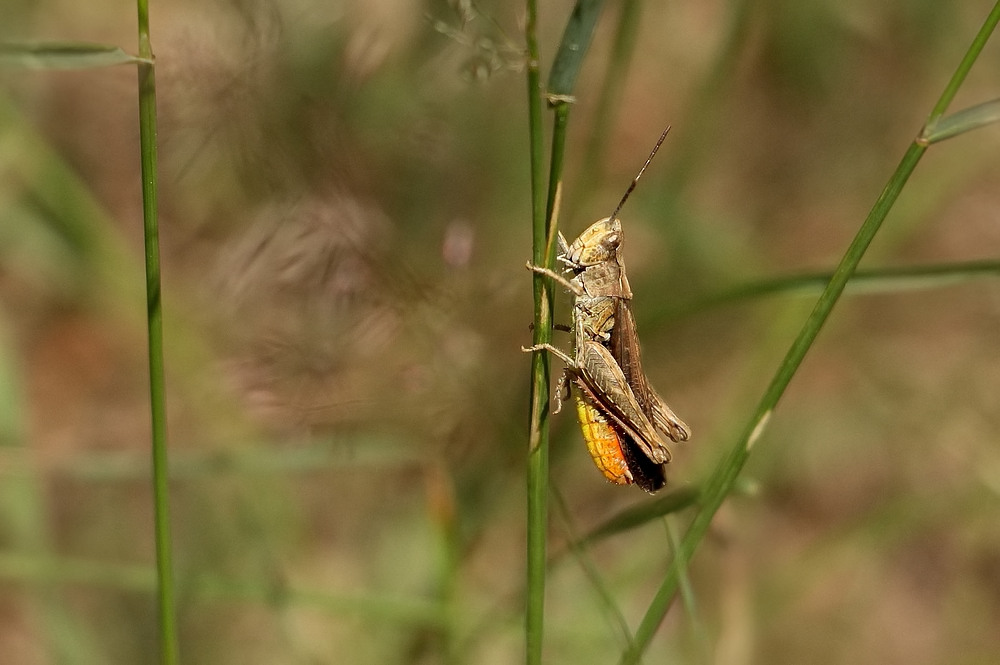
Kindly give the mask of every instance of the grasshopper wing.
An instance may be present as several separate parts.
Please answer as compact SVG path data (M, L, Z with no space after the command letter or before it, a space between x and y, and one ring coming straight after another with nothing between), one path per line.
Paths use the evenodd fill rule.
M628 383L621 369L607 348L595 341L585 340L578 350L579 375L602 411L608 414L627 435L632 438L644 454L655 463L665 463L671 460L671 452L659 436L649 417L645 413Z
M625 459L632 474L635 484L648 493L652 494L661 489L666 485L665 463L657 463L650 459L641 449L635 441L623 433L625 444L622 448Z
M618 299L615 317L615 325L611 332L611 354L621 369L626 381L632 390L643 412L656 427L674 441L686 441L690 436L690 429L670 408L650 385L642 367L641 354L634 317L628 300Z
M665 433L673 440L679 442L689 440L691 433L690 427L676 415L660 396L650 387L649 392L651 403L653 422L656 427Z

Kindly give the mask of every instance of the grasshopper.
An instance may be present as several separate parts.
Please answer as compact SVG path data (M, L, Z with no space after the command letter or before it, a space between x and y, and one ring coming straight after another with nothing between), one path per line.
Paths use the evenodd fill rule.
M667 134L669 126L664 132L612 215L593 223L570 245L560 233L558 259L573 276L569 279L553 271L529 264L527 268L551 278L573 293L574 351L573 357L548 343L524 351L545 350L559 357L567 365L557 389L557 413L561 407L561 393L572 384L575 391L578 418L592 459L608 480L617 484L636 484L651 494L665 485L664 465L671 460L671 452L659 433L674 441L688 440L691 430L673 412L650 385L642 368L640 351L631 304L632 295L620 250L623 236L617 215Z

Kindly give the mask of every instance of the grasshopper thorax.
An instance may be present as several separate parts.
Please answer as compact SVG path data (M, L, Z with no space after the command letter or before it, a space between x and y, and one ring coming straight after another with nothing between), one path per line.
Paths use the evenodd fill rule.
M620 249L623 239L621 223L618 219L604 218L590 225L572 244L567 244L560 236L561 252L560 259L574 275L571 281L573 286L572 290L579 296L596 297L609 297L631 299L632 295L624 270Z

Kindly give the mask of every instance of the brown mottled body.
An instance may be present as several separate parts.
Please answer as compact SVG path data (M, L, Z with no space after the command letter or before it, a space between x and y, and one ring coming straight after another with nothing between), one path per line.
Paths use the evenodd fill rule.
M574 293L573 317L574 349L572 357L548 343L524 350L547 350L563 360L567 367L559 385L572 387L577 403L577 412L582 431L595 464L610 481L617 484L635 484L652 493L665 485L665 464L671 460L671 452L662 435L676 443L690 438L690 428L676 416L650 384L642 368L640 349L631 307L632 294L621 253L623 234L617 214L667 134L668 126L611 217L593 223L570 244L559 234L559 260L571 275L569 279L556 272L529 264L529 269L550 277Z

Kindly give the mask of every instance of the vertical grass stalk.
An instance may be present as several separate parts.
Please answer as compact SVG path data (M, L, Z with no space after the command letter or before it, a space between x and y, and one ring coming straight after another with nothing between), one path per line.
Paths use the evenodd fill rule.
M563 156L572 90L604 0L578 0L568 22L553 64L546 96L555 110L548 188L544 188L543 164L544 156L544 134L542 124L542 94L537 36L537 6L535 0L527 0L526 22L527 68L532 204L533 263L552 268L555 252L556 221L561 200ZM530 405L528 479L526 639L526 662L530 665L541 664L542 655L547 519L550 367L547 353L536 351L533 355ZM553 300L549 279L535 273L533 283L535 310L533 344L551 343Z
M532 353L527 478L527 553L525 631L525 662L529 665L540 665L542 655L546 553L549 416L549 360L546 353ZM544 144L542 121L542 98L538 44L536 35L537 9L535 0L527 0L525 29L527 50L527 96L529 116L529 142L531 183L533 259L536 265L545 265L548 234L543 170ZM533 280L534 312L534 344L548 343L551 339L553 297L547 281L535 273Z
M175 603L173 590L167 453L160 266L157 211L156 140L156 109L155 68L149 34L148 0L137 0L139 48L140 56L149 61L138 66L140 141L144 230L151 421L152 427L152 464L156 560L158 583L158 614L161 664L176 665L179 661Z

